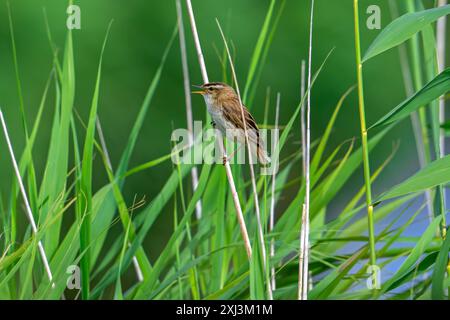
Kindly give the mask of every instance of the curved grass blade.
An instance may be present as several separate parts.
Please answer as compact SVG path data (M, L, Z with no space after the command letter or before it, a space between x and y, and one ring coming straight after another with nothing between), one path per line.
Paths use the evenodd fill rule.
M449 155L431 163L411 177L380 196L377 202L412 193L419 192L444 184L450 182L450 155Z
M333 49L329 51L329 52L318 69L314 75L310 85L307 89L306 93L305 93L295 111L288 122L283 131L279 140L279 147L280 153L283 148L294 123L302 107L304 107L304 104L308 95L312 89L316 80L322 71L326 63L334 50L335 49Z
M77 196L77 207L81 209L85 213L84 217L82 216L77 217L78 221L81 222L80 239L80 250L86 252L81 259L82 293L82 299L89 299L89 289L90 283L89 279L90 265L90 255L91 229L92 207L92 168L96 123L99 95L103 56L112 23L108 27L101 51L96 81L88 123L84 146L80 182L80 192Z
M75 94L75 70L73 48L72 33L70 29L67 34L64 55L63 70L61 84L61 96L59 101L59 91L56 95L56 102L57 102L55 115L46 166L40 190L39 199L40 203L44 203L41 208L41 219L46 219L49 212L56 199L61 193L65 193L66 185L66 179L69 156L69 131ZM52 256L56 250L58 245L62 220L56 222L48 230L44 240L45 248L49 255Z
M135 298L144 298L150 296L153 288L161 272L168 262L169 258L174 254L174 246L179 236L183 233L187 223L193 214L196 204L198 200L204 192L211 169L211 165L204 165L200 177L198 186L193 195L184 216L180 221L177 228L171 236L166 246L156 262L152 273L150 277L142 283ZM142 232L143 227L137 237L138 243L143 240L145 233Z
M335 109L328 123L325 131L321 139L314 156L311 162L311 170L312 176L316 172L320 163L322 157L329 138L332 130L337 118L339 112L347 96L355 89L354 85L343 94L335 108Z
M282 0L280 5L276 16L271 29L270 33L267 38L262 55L260 59L259 66L254 77L253 83L250 85L249 92L247 95L247 99L244 99L244 102L251 110L255 96L256 91L262 75L269 51L271 46L285 7L286 0Z
M363 63L372 58L402 43L431 23L443 16L450 14L450 5L440 7L412 13L408 13L396 19L387 26L384 29L372 43L365 55L362 61Z
M269 32L269 28L274 9L275 4L277 0L271 0L269 8L265 19L259 36L252 56L246 81L242 100L245 102L247 101L247 98L250 87L252 85L255 74L260 61L261 55Z
M434 219L429 225L418 241L416 245L406 259L401 265L394 275L383 285L381 289L378 293L378 296L384 293L395 283L400 279L407 275L411 268L415 268L416 264L419 260L422 255L429 246L433 240L435 236L436 231L443 216L439 216Z
M446 269L449 268L448 261L449 261L450 243L450 237L447 232L447 235L436 260L432 277L432 286L431 295L433 300L440 300L444 299L444 289L450 287L450 275L447 276L447 284L445 284L445 277Z
M131 260L130 254L134 254L138 248L137 246L141 244L149 230L153 225L155 221L159 216L162 210L174 193L178 186L178 173L173 171L166 183L162 188L160 192L153 200L135 219L137 225L142 225L135 239L125 256L123 264L126 268ZM114 281L117 270L113 268L106 274L93 291L91 297L98 297L105 287L113 281ZM181 165L181 174L183 178L188 175L193 165ZM191 155L186 156L189 160ZM178 228L182 223L180 222Z
M145 97L134 125L130 134L124 151L121 157L119 165L115 173L116 179L120 179L118 184L121 189L125 181L126 172L139 134L142 127L150 105L159 83L167 57L174 41L178 29L176 26L172 35L166 47L157 70L152 80ZM109 224L113 218L116 207L116 201L113 192L110 193L101 205L99 210L103 213L97 217L93 222L92 232L94 236L103 230L104 226ZM106 234L101 236L93 246L92 248L93 256L93 262L96 261L102 247L106 238ZM137 170L143 169L142 167Z
M323 299L327 298L341 281L343 277L347 275L355 264L368 252L367 247L363 247L363 248L359 250L344 262L341 266L337 267L330 273L324 278L320 281L314 287L309 293L309 300L319 299Z
M432 81L437 76L439 71L435 35L434 30L431 25L428 25L423 29L422 34L424 57L425 71L428 81ZM441 116L439 108L439 100L436 99L430 102L430 117L432 138L434 147L435 159L438 159L445 155L441 151L441 139L440 120ZM445 194L443 187L439 185L436 189L435 197L433 203L434 208L433 212L435 216L443 214L441 229L442 236L445 238L446 227L445 210L445 203L444 205ZM418 7L423 9L423 5L421 1L418 1Z
M411 97L406 100L393 109L369 128L369 130L379 126L384 125L398 121L404 118L421 107L430 103L446 93L450 90L450 67L437 76Z

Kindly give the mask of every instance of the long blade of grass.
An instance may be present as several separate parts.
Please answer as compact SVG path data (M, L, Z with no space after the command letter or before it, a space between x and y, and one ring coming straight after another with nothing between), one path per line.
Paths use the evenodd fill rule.
M241 206L237 192L235 183L229 162L230 161L225 161L225 167L227 175L228 183L230 187L232 197L240 227L241 233L244 240L246 250L248 258L250 259L252 251L247 229L243 215ZM206 66L204 60L197 29L193 10L192 5L190 0L186 0L186 2L190 19L192 32L194 39L196 49L203 81L205 83L209 82ZM221 140L219 144L222 154L225 159L227 159L226 150ZM217 137L220 139L222 137Z
M122 188L126 176L134 172L133 170L126 174L133 151L135 147L138 136L142 127L149 108L159 83L167 57L171 48L177 32L177 28L175 28L162 56L161 61L150 84L143 102L128 139L124 152L123 152L117 169L115 173L115 179L118 179L120 188ZM112 191L104 200L99 210L103 213L100 215L96 215L96 217L93 221L92 232L93 237L95 237L101 233L105 225L109 225L113 218L116 207L116 200ZM106 238L106 234L102 234L93 246L92 251L93 264L97 259L98 255L103 245Z
M449 259L450 245L450 236L447 235L442 245L438 255L435 262L432 278L432 287L431 294L433 300L442 300L444 297L444 290L450 288L450 282L447 286L445 283L445 275L447 271L447 283L450 278L450 267L448 263Z
M171 176L167 180L166 184L161 189L159 193L152 201L135 219L137 225L141 225L141 226L135 240L132 242L132 246L128 249L133 255L138 248L134 248L140 244L141 244L147 233L161 213L161 212L178 187L178 172L172 172ZM98 297L105 287L115 280L117 270L110 270L110 272L106 275L103 278L90 294L92 298ZM181 173L184 178L190 171L193 165L183 165L181 168ZM125 256L123 265L127 267L127 256ZM190 155L186 155L187 159L189 159Z
M249 92L247 95L247 99L243 100L250 110L252 107L256 92L266 63L269 52L271 46L278 27L286 4L286 0L282 0L277 13L269 34L267 37L261 57L259 58L258 67L256 71L256 75L252 78L254 79L250 85Z
M380 295L386 292L389 287L399 279L405 275L417 262L425 250L430 244L434 238L436 230L440 223L442 218L441 216L434 219L432 223L428 226L426 230L422 235L414 248L409 255L396 272L388 281L384 283L381 289L377 294Z
M441 72L445 69L446 59L446 55L447 51L446 48L447 22L447 18L448 17L444 16L437 21L436 42L436 47L438 58L438 62L439 72ZM439 113L440 123L443 123L445 120L445 100L443 96L439 102ZM441 134L440 141L441 156L445 156L445 132L441 129L440 136ZM448 0L438 0L438 6L443 6L447 5Z
M33 233L37 234L38 231L28 199L28 197L24 187L18 166L9 136L7 128L1 108L0 109L0 119L5 137L15 173L19 186L22 195L26 210L27 217L32 228ZM50 268L47 256L41 241L40 240L37 244L44 266L45 270L50 281L53 279L52 272Z
M193 123L192 106L190 84L189 69L188 65L186 44L182 13L181 6L181 0L177 0L176 4L179 36L180 42L181 62L182 61L184 91L185 95L186 113L186 118L187 126L189 133L188 140L189 138L189 145L193 144ZM197 167L193 167L191 172L192 184L193 190L195 190L198 184L198 172ZM198 201L196 209L196 215L197 219L200 219L202 215L202 206L201 201Z
M383 30L372 43L368 50L367 50L362 62L365 62L370 59L402 43L410 38L415 34L431 23L443 16L450 14L450 5L446 5L438 8L434 8L412 13L408 13L396 19L383 29Z
M305 153L303 157L305 182L305 194L304 203L302 207L301 224L301 229L299 235L299 275L298 300L308 300L308 283L309 269L310 231L310 206L311 184L311 117L311 89L308 89L307 102L304 121L306 122L304 126L306 136L302 139L305 144L302 148ZM314 25L314 7L315 1L312 0L310 16L308 56L308 87L311 88L312 68L313 27Z
M158 258L154 265L154 268L151 276L139 285L139 289L135 297L137 299L141 299L150 296L153 288L161 272L168 262L169 258L174 254L174 246L176 243L178 238L184 231L187 223L191 217L195 209L196 202L204 192L211 168L211 165L204 165L200 176L198 188L196 190L189 204L184 217L180 220L176 231L171 235L170 239L165 248ZM132 244L125 258L125 262L129 260L129 255L134 251L136 246L141 243L146 234L144 226L138 233L136 239Z
M269 233L272 233L274 228L275 222L275 213L276 195L275 191L276 187L276 170L274 170L272 177L271 192L271 196L269 228ZM275 130L279 130L278 126L279 122L279 118L280 102L281 96L279 92L277 95L276 109L275 120ZM272 290L275 290L276 286L275 268L273 265L270 270L271 274L271 280ZM275 240L276 239L272 238L270 244L270 257L272 260L275 255ZM278 133L275 137L274 145L276 146L277 154L279 154L278 137ZM278 165L278 157L273 158L275 168Z
M378 197L378 202L412 193L420 192L449 182L450 180L450 155L449 155L431 163L406 180Z
M267 259L264 235L263 226L261 218L256 180L253 164L253 157L250 143L249 139L247 126L244 113L244 109L242 101L240 94L240 91L236 74L234 64L232 60L227 41L220 25L219 21L216 19L217 24L219 28L222 38L224 42L230 64L238 98L241 109L241 115L244 126L244 131L246 144L248 153L248 157L252 187L257 224L257 229L259 242L259 247L261 251L261 258L263 263L262 270L264 270L265 275L267 271ZM273 299L271 286L269 281L267 283L267 293L270 300ZM254 266L258 258L252 259L252 261L250 270L251 274Z
M433 28L429 25L422 30L422 36L424 52L425 71L428 81L432 81L437 76L439 72L435 37ZM439 100L430 101L431 132L434 148L435 159L439 159L442 155L441 148L441 138ZM438 185L436 189L435 199L433 203L434 207L434 216L443 215L442 223L440 228L443 238L445 238L446 232L446 222L444 201L445 197L444 191L442 186ZM423 10L423 4L419 1L418 7Z
M247 101L249 90L251 85L253 85L253 80L257 69L259 65L260 60L267 37L269 33L269 28L273 13L276 2L276 0L271 0L264 22L251 58L250 63L249 69L246 80L242 99L244 102Z
M43 179L40 190L39 201L44 204L41 209L42 219L46 219L51 206L55 201L59 194L64 193L66 186L66 178L68 165L69 149L69 131L75 94L75 74L72 35L72 31L68 30L64 55L63 70L61 88L61 110L54 115L59 114L59 122L54 122L47 161ZM45 237L45 245L48 253L51 257L58 246L60 233L61 221L56 221L49 229Z
M26 120L24 102L19 70L17 55L16 44L14 33L13 23L9 1L6 2L8 14L9 25L10 31L11 42L13 58L15 72L16 80L17 91L19 99L19 105L22 123L25 134L28 139L28 130Z
M450 68L445 70L437 76L412 96L394 108L388 113L370 127L369 130L379 126L399 121L407 116L421 107L430 103L446 93L450 90Z
M320 140L320 142L316 150L313 158L311 162L311 172L314 174L317 170L325 150L325 149L338 115L346 99L355 88L355 86L350 87L342 96L337 104L324 132Z
M91 260L90 253L91 232L92 204L92 170L93 154L95 134L99 95L103 56L111 26L111 22L108 27L104 41L101 50L96 82L93 96L84 145L82 163L80 182L80 189L77 198L77 205L85 215L77 218L81 224L80 235L80 250L85 253L81 260L82 292L82 299L89 300L90 276L89 278Z

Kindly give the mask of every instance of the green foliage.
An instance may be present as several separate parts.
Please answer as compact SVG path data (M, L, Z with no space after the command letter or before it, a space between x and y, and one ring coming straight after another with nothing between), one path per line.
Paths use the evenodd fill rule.
M450 181L450 156L446 156L431 163L409 178L405 181L394 187L381 196L379 200L385 200L409 194L410 193L420 192L442 184L444 184Z
M275 267L276 289L273 293L275 299L295 299L297 294L300 217L305 193L300 161L302 156L296 124L308 93L313 92L326 75L331 51L316 69L311 86L292 110L282 128L279 146L281 151L280 168L275 177L276 187L274 195L269 191L273 176L257 177L257 187L264 227L268 224L268 205L274 197L276 214L274 231L264 230L266 246L274 239L276 255L268 257L266 270L260 252L254 208L255 203L246 167L234 165L239 193L254 252L249 262L243 243L223 165L199 164L199 183L195 191L191 187L190 174L193 164L182 162L173 166L162 187L145 203L135 203L124 190L129 178L139 177L146 170L157 171L176 156L183 160L190 159L194 148L209 144L196 136L194 145L181 151L158 150L155 158L138 165L130 165L144 126L155 121L147 116L155 100L176 32L171 35L148 87L116 169L110 166L107 147L98 138L96 123L104 89L100 84L106 69L102 67L103 55L107 56L106 37L102 47L89 111L85 125L74 109L78 85L75 75L76 42L68 30L61 65L49 32L54 64L43 91L30 134L26 133L19 160L20 173L24 178L34 213L39 222L38 234L33 235L29 228L17 229L16 218L23 212L15 181L6 192L9 202L5 204L0 196L0 230L5 236L0 238L0 299L49 299L74 298L79 292L67 289L68 266L81 266L82 299L267 299L267 271ZM341 114L351 106L353 87L341 94L322 132L318 132L311 159L311 193L310 266L312 287L308 299L381 299L422 298L445 299L450 282L447 272L450 240L435 236L444 216L438 216L416 237L405 232L420 221L425 206L420 192L450 183L450 156L437 158L400 184L376 196L376 255L384 277L381 290L375 292L364 287L370 275L366 272L369 256L367 221L361 203L366 186L345 189L362 167L363 151L359 140L354 139L332 146L334 130L341 121L349 121ZM450 73L447 69L435 78L427 68L428 84L372 126L388 125L368 139L367 152L371 157L378 153L378 147L387 143L387 135L394 124L419 108L431 104L449 89ZM367 60L423 31L425 44L432 42L427 26L450 9L444 7L402 16L382 32L366 55ZM270 4L250 60L245 89L245 98L252 102L260 77L285 2L272 0ZM52 121L47 150L35 150L35 142L46 118ZM46 277L37 248L38 240L43 240L53 274L54 287ZM395 151L370 175L370 184L383 179L385 167L396 160ZM18 71L20 53L16 57L15 38L11 31L19 99L25 101ZM33 150L46 155L43 172L35 172ZM173 227L165 239L161 234L160 225L173 220ZM26 107L15 110L24 122L32 117ZM203 208L203 218L196 221L194 213L199 199ZM393 274L384 273L388 265L398 266ZM53 97L53 110L46 113L49 97ZM144 278L140 282L136 276L137 266ZM147 243L159 242L156 251ZM440 123L429 127L435 132ZM103 170L95 170L97 161ZM339 197L346 190L348 197ZM431 48L424 57L432 55ZM118 150L112 144L110 150Z
M381 33L380 33L367 50L362 62L364 62L402 43L410 38L415 34L423 29L428 25L443 16L450 14L450 5L446 5L440 7L406 14L398 18L385 27Z
M446 69L427 84L420 90L400 104L392 109L389 113L384 116L369 128L370 129L380 126L396 122L403 119L423 106L427 105L431 102L434 101L446 93L450 90L450 69Z

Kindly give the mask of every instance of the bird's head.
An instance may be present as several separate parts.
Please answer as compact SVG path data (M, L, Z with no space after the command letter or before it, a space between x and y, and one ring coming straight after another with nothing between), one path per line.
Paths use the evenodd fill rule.
M191 93L199 94L203 95L207 100L216 100L221 98L225 98L228 96L235 96L236 94L233 88L230 86L224 83L216 82L211 82L213 83L208 83L201 86L194 86L202 90L194 91Z

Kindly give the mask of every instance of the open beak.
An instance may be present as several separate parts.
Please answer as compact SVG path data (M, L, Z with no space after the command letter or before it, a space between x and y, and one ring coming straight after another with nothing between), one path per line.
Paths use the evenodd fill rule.
M204 91L202 86L197 85L193 85L193 87L198 88L203 90L199 91L192 91L193 94L201 94L201 95L205 94L205 91Z

